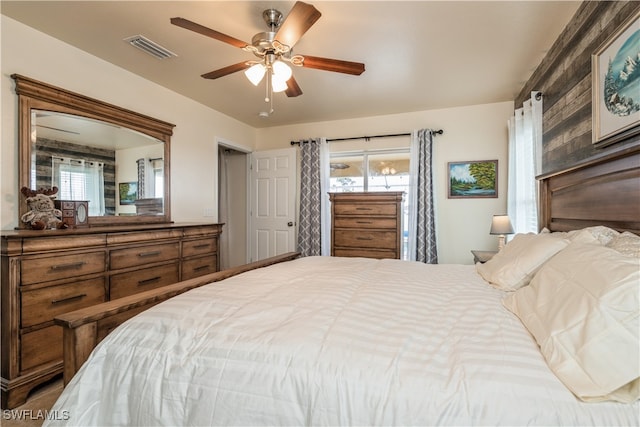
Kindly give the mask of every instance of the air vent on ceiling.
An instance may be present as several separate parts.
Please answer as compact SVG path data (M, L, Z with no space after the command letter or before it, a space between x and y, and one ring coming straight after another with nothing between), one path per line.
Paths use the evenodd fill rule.
M171 57L175 57L178 55L174 53L156 43L141 35L137 35L135 36L129 37L123 40L129 43L133 46L159 59L166 59Z

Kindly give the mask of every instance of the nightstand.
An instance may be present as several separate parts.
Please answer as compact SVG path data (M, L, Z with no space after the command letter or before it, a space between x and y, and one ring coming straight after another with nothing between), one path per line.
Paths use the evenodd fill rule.
M490 251L472 250L471 253L473 254L474 258L474 264L480 262L480 263L484 263L490 260L497 252L498 251Z

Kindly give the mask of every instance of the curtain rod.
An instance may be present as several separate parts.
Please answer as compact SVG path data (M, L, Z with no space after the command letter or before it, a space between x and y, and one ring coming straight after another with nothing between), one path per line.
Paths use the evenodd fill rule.
M383 135L365 136L355 137L339 138L335 138L325 140L328 142L342 141L353 140L365 139L365 141L369 141L371 139L392 137L407 136L411 136L411 133L402 133L398 134L391 134ZM433 135L441 135L445 132L441 129L432 132ZM301 143L298 141L290 141L291 145L298 145Z

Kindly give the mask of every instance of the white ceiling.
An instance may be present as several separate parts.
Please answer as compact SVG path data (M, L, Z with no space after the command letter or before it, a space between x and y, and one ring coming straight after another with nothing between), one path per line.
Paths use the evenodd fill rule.
M101 121L94 120L79 116L35 110L35 115L32 119L32 124L35 124L35 134L40 138L55 140L112 150L127 149L156 144L162 142L145 134L126 128Z
M263 127L400 113L513 100L580 5L580 1L310 1L323 15L293 48L295 53L366 63L366 70L360 77L312 69L294 68L294 75L303 92L298 98L288 98L282 93L274 95L274 113L268 118L259 118L259 112L269 110L264 101L264 84L254 88L241 72L215 80L202 79L201 74L256 57L238 48L170 24L170 17L182 17L247 42L257 33L267 30L261 12L272 6L286 15L295 2L289 1L1 1L1 13L255 127ZM175 58L159 60L130 46L122 39L140 34L178 54Z

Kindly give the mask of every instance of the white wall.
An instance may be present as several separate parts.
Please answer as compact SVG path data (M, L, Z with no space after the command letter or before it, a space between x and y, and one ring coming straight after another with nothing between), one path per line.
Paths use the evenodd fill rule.
M16 73L79 93L171 123L175 124L171 148L171 205L172 219L177 222L192 221L214 222L218 217L203 217L205 208L217 213L217 157L216 136L252 147L255 140L255 129L198 103L11 19L3 15L0 17L1 45L1 143L0 160L2 167L0 174L0 225L4 230L18 226L18 207L23 201L18 190L18 167L17 100L11 74Z
M403 133L422 128L443 129L445 134L435 136L434 155L434 178L436 185L437 236L440 263L472 263L471 249L497 250L497 237L488 235L492 214L506 213L507 163L507 152L508 140L506 123L514 108L513 101L498 103L358 119L314 123L259 129L257 135L256 149L261 150L289 147L290 141L314 137L340 138L370 135ZM447 163L453 161L488 160L498 159L498 198L484 199L447 199ZM406 139L372 140L368 142L337 142L339 151L381 148L380 144L406 145Z

